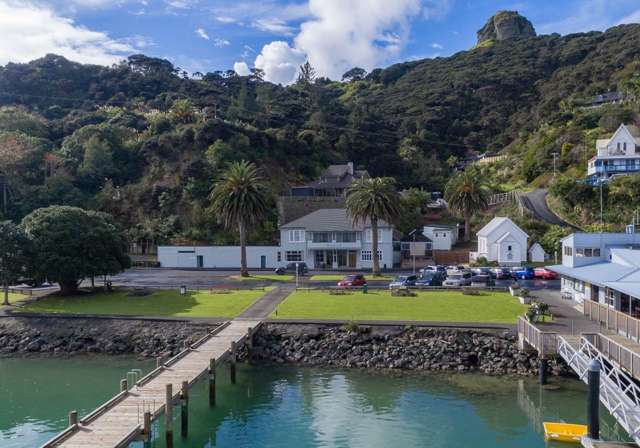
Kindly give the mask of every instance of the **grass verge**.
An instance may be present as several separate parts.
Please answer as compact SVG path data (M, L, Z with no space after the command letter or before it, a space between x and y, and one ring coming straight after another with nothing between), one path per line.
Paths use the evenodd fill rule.
M270 317L284 319L291 318L310 319L365 320L426 321L459 322L492 323L503 323L512 324L526 311L527 306L520 304L518 299L505 292L484 292L479 296L464 295L457 291L420 291L416 297L392 297L389 291L374 290L365 295L359 291L344 295L332 295L328 291L309 290L293 292Z

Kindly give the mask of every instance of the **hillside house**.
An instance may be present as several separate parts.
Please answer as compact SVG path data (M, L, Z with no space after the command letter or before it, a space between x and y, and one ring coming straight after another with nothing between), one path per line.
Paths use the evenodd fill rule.
M344 164L331 165L321 173L319 179L306 185L291 187L290 192L291 196L318 197L316 196L342 197L346 196L346 191L349 185L355 180L369 177L369 173L365 170L355 170L353 162Z
M640 129L633 125L629 125L621 124L610 139L600 139L596 141L597 155L590 160L588 164L588 179L590 183L606 182L614 176L634 174L640 171Z

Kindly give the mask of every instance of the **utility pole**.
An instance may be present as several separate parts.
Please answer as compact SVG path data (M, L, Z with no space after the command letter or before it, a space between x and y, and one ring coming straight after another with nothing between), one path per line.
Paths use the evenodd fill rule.
M556 176L556 159L559 154L557 152L553 152L552 154L553 158L553 178L557 177Z
M0 180L2 183L2 187L3 209L3 214L6 218L7 212L8 194L7 179L6 175L4 173L0 173Z
M600 217L601 233L603 230L603 181L601 178L599 183L600 185Z

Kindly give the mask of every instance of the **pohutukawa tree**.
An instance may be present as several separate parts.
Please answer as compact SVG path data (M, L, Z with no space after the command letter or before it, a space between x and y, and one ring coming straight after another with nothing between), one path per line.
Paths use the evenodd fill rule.
M2 221L0 224L0 280L3 290L3 305L9 305L9 285L23 274L26 262L26 254L28 247L28 241L19 227L9 221Z
M481 174L478 170L471 168L470 167L452 177L447 183L445 189L445 198L451 211L452 211L465 219L465 229L464 242L470 241L470 221L473 216L487 209L489 192L487 187Z
M53 206L35 210L24 218L21 226L31 243L32 251L29 268L35 278L57 282L63 295L75 293L83 279L101 275L112 275L122 271L130 266L130 260L127 254L127 243L123 233L110 215L101 212L87 211L77 207L61 206Z
M248 161L232 162L215 184L210 196L211 205L210 209L220 223L229 230L238 231L240 240L241 258L241 276L248 277L247 258L246 254L247 234L250 227L257 224L267 215L272 197L267 185L259 174L256 165Z
M400 207L401 199L396 189L394 178L365 178L352 182L348 189L346 204L347 213L355 223L363 223L370 222L372 234L372 255L373 267L372 272L374 276L380 275L380 265L378 253L378 226L381 219L392 223L397 220L400 214Z

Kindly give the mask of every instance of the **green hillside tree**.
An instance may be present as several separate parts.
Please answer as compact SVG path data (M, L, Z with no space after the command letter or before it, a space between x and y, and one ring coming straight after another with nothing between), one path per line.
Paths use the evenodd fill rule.
M3 289L3 305L9 305L9 284L17 279L23 272L26 262L26 254L28 243L21 229L10 221L2 221L0 224L0 279Z
M229 230L237 230L239 234L241 254L241 276L245 277L249 276L247 265L246 247L247 243L247 233L250 227L257 224L267 215L271 201L271 195L255 164L247 161L233 162L223 173L219 181L215 184L210 196L211 205L210 210L222 225Z
M391 178L365 178L354 182L349 186L346 204L347 213L355 223L363 223L370 222L372 234L372 255L373 267L372 272L374 276L380 275L380 265L378 253L378 226L380 221L384 220L390 223L396 221L400 214L401 199L396 189L395 180Z
M480 173L475 169L469 168L453 176L447 183L445 189L445 198L451 211L462 217L465 221L465 229L464 242L470 241L470 221L473 216L487 209L489 192Z
M122 271L130 266L130 259L126 253L127 244L123 234L111 216L102 212L87 211L77 207L61 206L53 206L35 210L24 218L21 225L33 248L29 263L29 269L34 277L40 279L47 279L58 283L63 295L75 294L82 279L103 275L112 275Z

